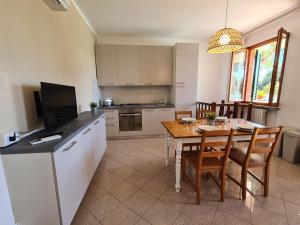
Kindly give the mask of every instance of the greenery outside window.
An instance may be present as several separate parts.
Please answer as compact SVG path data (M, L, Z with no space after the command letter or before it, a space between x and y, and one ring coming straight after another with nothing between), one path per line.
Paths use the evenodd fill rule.
M278 32L278 36L267 40L239 51L233 52L232 59L229 94L229 101L233 101L252 102L258 104L273 106L278 106L279 104L282 83L288 45L289 33L282 28Z

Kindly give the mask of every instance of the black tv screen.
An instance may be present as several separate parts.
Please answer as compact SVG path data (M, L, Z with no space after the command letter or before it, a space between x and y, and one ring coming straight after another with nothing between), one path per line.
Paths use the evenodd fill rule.
M48 130L54 129L78 117L77 109L76 96L75 87L55 84L41 82L41 95L43 111L43 116L45 128Z

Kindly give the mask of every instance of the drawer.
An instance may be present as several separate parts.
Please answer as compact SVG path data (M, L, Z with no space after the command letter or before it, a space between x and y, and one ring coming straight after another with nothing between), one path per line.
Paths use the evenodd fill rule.
M106 119L106 124L111 124L120 122L119 121L119 117L118 110L104 110Z
M112 123L110 124L106 123L106 131L107 137L114 137L119 136L119 123Z

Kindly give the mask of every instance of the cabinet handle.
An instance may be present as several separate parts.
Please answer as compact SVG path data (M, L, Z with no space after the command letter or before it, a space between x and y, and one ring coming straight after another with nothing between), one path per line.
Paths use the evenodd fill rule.
M116 125L112 124L106 124L107 127L114 127Z
M125 85L134 85L134 83L125 83Z
M94 125L97 125L100 121L99 120L95 122Z
M91 131L91 129L89 128L82 134L84 135Z
M149 83L144 83L144 85L153 85L153 83L147 82Z
M65 152L71 149L77 142L78 141L73 141L70 145L63 150L63 152Z
M110 86L114 86L114 83L104 83L104 85Z
M114 117L106 117L106 119L110 120L114 119Z

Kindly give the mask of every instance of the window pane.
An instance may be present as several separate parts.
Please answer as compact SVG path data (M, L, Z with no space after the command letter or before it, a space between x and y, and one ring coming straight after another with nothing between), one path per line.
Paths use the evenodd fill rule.
M253 79L252 77L253 82L252 83L252 87L251 100L255 102L268 103L269 101L270 90L272 78L273 68L276 49L276 41L270 43L254 49L251 51L255 51L253 53L254 59L251 59L255 62L253 64L252 75Z
M230 86L229 101L238 101L243 100L244 91L245 71L246 61L247 51L238 51L233 53L232 59L231 78Z
M286 37L283 37L280 44L280 50L279 54L278 67L276 77L276 81L274 90L273 103L277 103L278 99L279 88L281 75L282 71L282 68L284 60L285 51L286 41Z

